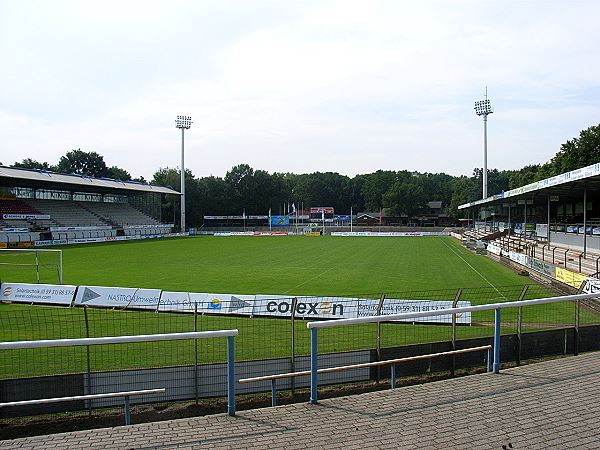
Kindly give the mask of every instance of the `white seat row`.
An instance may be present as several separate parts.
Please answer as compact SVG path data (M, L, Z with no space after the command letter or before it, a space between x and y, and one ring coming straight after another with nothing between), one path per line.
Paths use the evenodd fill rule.
M52 232L52 239L81 239L103 237L112 237L116 236L116 230L85 230L81 231L56 231Z
M35 241L40 240L40 233L29 232L27 233L0 233L0 242L31 242Z
M141 235L141 236L148 235L160 235L167 234L171 232L171 228L159 227L153 227L151 228L128 228L124 230L126 236L130 236Z

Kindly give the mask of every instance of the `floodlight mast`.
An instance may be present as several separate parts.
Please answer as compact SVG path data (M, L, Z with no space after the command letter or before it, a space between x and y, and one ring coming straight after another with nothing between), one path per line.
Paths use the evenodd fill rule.
M184 153L184 130L190 128L192 123L190 116L177 116L176 121L176 128L181 128L181 195L180 199L181 211L181 223L180 230L182 233L185 232L186 227L185 210L185 176Z
M487 116L493 112L490 101L487 97L487 86L485 100L475 102L475 111L478 116L483 116L484 130L484 153L483 176L483 186L482 191L484 200L488 196L487 187L487 177L488 173L487 168Z

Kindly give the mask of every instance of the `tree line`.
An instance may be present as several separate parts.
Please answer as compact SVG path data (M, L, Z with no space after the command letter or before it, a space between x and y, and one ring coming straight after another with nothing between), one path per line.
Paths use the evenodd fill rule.
M354 211L378 212L382 208L388 208L392 215L406 214L412 216L419 214L429 201L442 201L451 216L458 218L462 215L457 209L459 205L481 198L482 184L482 169L476 168L470 176L453 176L443 173L424 173L402 170L383 170L351 177L334 172L319 172L304 174L269 172L251 167L247 164L238 164L221 177L210 176L197 178L189 169L185 172L187 221L190 226L202 225L204 215L222 215L267 214L270 209L274 215L286 213L287 205L294 204L298 210L302 206L333 206L338 213L349 213L352 206ZM508 190L600 161L600 124L581 131L579 136L564 143L552 159L544 164L529 165L517 170L501 170L493 169L488 171L488 192L492 194ZM116 166L107 166L102 156L95 152L86 152L79 149L67 152L55 166L29 159L14 163L12 167L46 170L62 173L72 173L130 181L147 182L142 177L133 179L127 171ZM170 187L179 191L180 183L180 171L176 168L161 168L154 173L150 184ZM177 217L178 199L168 195L163 206L163 217Z

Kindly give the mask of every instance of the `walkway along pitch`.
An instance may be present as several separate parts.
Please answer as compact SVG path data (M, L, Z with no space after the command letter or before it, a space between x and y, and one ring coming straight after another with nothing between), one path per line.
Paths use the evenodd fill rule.
M504 370L499 375L482 374L396 389L321 401L319 405L297 404L239 412L236 417L219 415L35 437L0 442L0 449L16 448L29 449L95 448L99 449L194 448L329 448L490 448L494 449L577 448L600 448L600 353L596 352Z

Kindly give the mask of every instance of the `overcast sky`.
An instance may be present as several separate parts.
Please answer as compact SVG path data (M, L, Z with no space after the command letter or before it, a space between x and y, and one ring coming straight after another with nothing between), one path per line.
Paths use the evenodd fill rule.
M600 123L600 1L252 1L58 1L0 0L0 161L6 166L27 157L55 164L63 153L74 148L101 153L108 165L116 165L148 180L158 168L180 166L180 134L173 121L178 114L191 115L194 123L186 135L186 166L197 176L223 176L234 164L247 163L256 169L284 172L334 171L352 176L381 169L468 174L483 164L483 124L473 111L473 102L484 98L486 85L494 110L488 121L489 168L510 169L548 161L566 140L577 136L581 130Z

